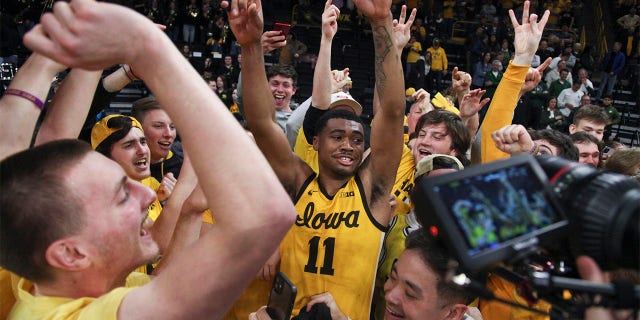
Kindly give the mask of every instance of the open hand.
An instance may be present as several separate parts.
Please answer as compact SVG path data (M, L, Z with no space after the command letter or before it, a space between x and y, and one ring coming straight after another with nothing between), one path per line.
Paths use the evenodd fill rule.
M417 13L417 9L413 9L409 17L405 23L407 6L403 4L401 11L400 17L393 20L393 37L395 44L398 49L398 52L401 52L405 45L407 45L411 37L411 27Z

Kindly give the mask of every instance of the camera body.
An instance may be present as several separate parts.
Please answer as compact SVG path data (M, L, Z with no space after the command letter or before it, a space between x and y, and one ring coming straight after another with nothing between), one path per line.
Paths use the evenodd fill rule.
M461 271L472 273L486 271L499 261L510 265L533 255L540 249L548 248L557 249L559 243L569 243L572 256L584 254L591 256L605 269L623 267L639 269L639 248L640 184L637 180L618 174L600 171L592 167L556 157L520 155L503 160L468 168L461 171L416 181L412 199L415 205L415 212L425 231L442 238L445 244L460 264Z

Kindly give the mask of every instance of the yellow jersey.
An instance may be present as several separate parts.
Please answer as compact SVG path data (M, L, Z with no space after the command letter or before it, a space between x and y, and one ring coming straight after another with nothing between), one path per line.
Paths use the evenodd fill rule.
M327 194L319 183L317 176L313 174L305 181L294 202L298 214L296 221L283 240L280 247L281 261L281 271L285 273L298 288L293 314L297 315L313 295L330 292L343 313L354 319L367 319L369 315L378 259L386 229L375 220L369 209L362 184L357 174L332 196Z

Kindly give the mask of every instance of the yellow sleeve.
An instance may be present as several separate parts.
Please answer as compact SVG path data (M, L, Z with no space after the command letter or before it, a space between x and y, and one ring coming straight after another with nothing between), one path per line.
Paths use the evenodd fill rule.
M510 63L503 77L498 86L491 102L489 108L481 126L481 162L485 163L501 159L508 157L508 154L501 151L496 147L491 137L491 133L503 127L512 123L514 110L517 104L519 93L530 66L520 66Z
M484 319L524 320L549 320L548 316L538 314L522 309L517 308L495 301L490 301L480 300L479 304L479 308ZM493 275L490 275L487 281L486 287L497 297L520 304L528 306L527 301L518 294L514 285L503 279ZM544 301L540 300L531 307L547 312L550 310L551 305Z
M446 53L442 47L440 49L442 52L443 68L443 70L448 70L448 60L446 54Z
M313 146L307 142L304 132L303 128L300 128L294 147L294 153L297 155L306 163L311 167L313 171L317 173L319 169L317 151L313 149Z

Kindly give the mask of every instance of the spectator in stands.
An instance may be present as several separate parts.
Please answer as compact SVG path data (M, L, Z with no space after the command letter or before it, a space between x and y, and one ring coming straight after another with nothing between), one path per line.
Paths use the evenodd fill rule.
M549 95L554 97L558 97L562 91L566 89L571 88L572 84L571 77L569 77L569 71L566 69L560 69L559 74L559 78L556 80L551 82L549 86ZM558 65L562 65L562 61L561 63ZM552 71L548 72L551 73ZM558 107L561 108L561 106Z
M226 77L222 76L224 75L219 75L215 78L216 82L216 91L215 91L218 96L229 109L232 104L233 104L233 100L232 99L230 90L227 87L227 82Z
M580 90L581 82L575 81L570 87L562 90L558 96L558 109L565 117L569 117L572 111L580 105L582 96L583 97L584 93Z
M471 44L469 51L469 58L470 66L469 70L472 69L474 64L480 61L482 61L484 53L490 53L489 38L487 34L482 33L475 38Z
M617 39L622 43L626 44L624 47L627 49L625 51L627 56L631 56L634 48L633 44L637 42L637 39L635 39L637 30L640 25L640 15L636 14L636 7L631 7L628 14L622 16L617 19L616 22L624 31L619 35Z
M500 51L501 42L497 37L495 34L490 34L488 43L489 51L493 54L498 53L496 52Z
M196 38L197 30L199 30L201 12L196 0L189 0L189 3L184 7L184 11L182 13L183 29L182 27L183 41L190 45L194 44L197 39Z
M149 19L155 23L162 24L164 20L163 12L162 12L160 7L158 4L158 0L151 0L148 7L145 8L145 14Z
M553 58L549 66L550 69L554 69L561 70L562 68L563 67L559 67L559 62L561 62L562 61L566 63L562 66L570 71L571 71L571 69L568 62L571 57L571 53L566 51L564 51L557 56Z
M574 34L572 33L568 24L563 24L562 23L560 32L557 34L560 39L560 44L563 49L564 52L567 47L572 47L576 39Z
M406 46L407 50L407 55L405 69L405 77L408 77L411 72L412 68L416 62L422 54L422 46L420 41L418 41L417 34L412 33L409 41ZM420 71L421 74L424 71Z
M238 79L240 73L236 66L233 63L233 57L230 55L224 55L224 63L218 73L219 75L223 76L226 84L225 88L232 89L236 87Z
M549 98L549 91L545 81L541 81L530 91L525 93L523 97L528 103L532 108L536 108L541 111L546 108L546 103Z
M500 50L496 53L500 54L501 53L503 57L502 58L501 62L503 66L504 66L508 65L510 60L512 56L512 52L510 48L509 41L506 39L504 39L501 44Z
M626 58L624 53L620 51L623 45L619 42L615 42L612 48L605 56L601 62L600 66L602 71L602 79L601 79L596 100L600 100L603 95L612 95L614 87L616 83L618 75L622 72L626 62Z
M592 52L594 48L592 45L585 45L585 47L583 51L577 56L577 60L579 61L580 65L580 67L586 69L591 74L594 70L594 58L592 54Z
M569 132L572 134L578 132L586 132L586 133L594 136L598 141L602 141L605 127L609 121L608 117L601 107L592 105L588 105L580 108L575 115L572 123L569 127Z
M578 75L577 80L581 85L580 86L580 91L581 91L586 95L590 96L594 96L596 92L595 91L592 81L588 78L588 73L586 69L582 68L581 67L578 71Z
M175 0L171 0L168 4L168 11L163 22L166 27L166 32L169 37L174 43L178 43L178 37L180 32L179 25L179 14Z
M417 40L422 44L420 45L425 45L426 43L427 37L427 33L426 29L423 25L423 20L417 17L414 21L413 25L411 27L411 34L415 34L417 38Z
M485 52L481 61L476 62L473 67L472 72L473 76L472 81L472 89L483 88L485 84L485 79L486 73L490 71L492 67L491 58L491 52Z
M600 105L604 110L607 115L609 122L605 128L604 141L607 141L612 134L613 126L619 124L621 120L621 117L619 112L613 104L614 101L612 95L605 95L602 100Z
M286 45L280 49L279 58L279 64L284 65L291 65L295 66L302 58L308 49L306 44L297 39L296 35L291 31L287 36Z
M573 118L574 120L575 115L582 107L591 105L591 100L590 96L586 95L584 95L580 98L580 102L579 105L572 110L568 118L568 122L571 123L573 123Z
M448 61L446 53L444 49L440 45L440 40L436 38L433 41L433 45L426 50L431 54L431 69L429 75L429 83L431 88L435 91L442 91L444 88L444 79L443 77L447 75L448 71ZM445 1L445 6L448 1Z
M578 162L588 164L593 166L598 167L600 160L600 142L597 138L590 134L580 131L582 132L576 132L570 135L574 145L579 149L578 158Z
M549 88L553 82L559 79L560 79L560 71L564 69L566 69L566 62L562 60L560 60L555 67L556 68L549 68L546 72L544 79L544 80Z
M497 60L493 60L491 70L485 73L484 90L486 90L485 97L492 98L503 76L503 72L501 71L502 65L501 61Z
M493 2L495 1L491 0L484 0L480 10L480 14L481 16L485 16L490 19L492 20L497 17L497 9Z
M427 74L425 74L425 60L421 59L418 59L407 76L406 85L412 87L416 89L426 89L427 78Z
M169 39L144 16L112 4L76 1L73 10L65 3L55 4L56 15L48 14L42 18L55 20L60 9L72 16L71 21L56 21L53 26L39 27L25 37L25 43L34 50L44 52L79 67L100 69L121 61L132 65L180 126L186 143L192 147L190 155L208 204L221 219L215 221L220 228L179 253L182 258L172 260L164 271L152 280L135 274L139 284L151 283L147 286L125 288L125 279L136 266L156 257L158 248L150 235L146 207L154 198L151 190L127 178L122 169L81 142L65 140L22 152L2 161L2 241L1 265L28 278L17 282L18 302L10 318L42 318L51 313L64 318L79 316L94 319L110 314L122 317L161 318L171 314L187 319L222 316L223 312L236 298L289 229L294 219L294 210L283 188L253 144L233 118L198 79L198 75L180 56ZM218 150L203 147L205 142L233 137L234 143L221 146ZM54 223L39 210L28 205L43 206L61 223ZM221 271L231 258L244 261L230 269ZM73 29L82 31L71 34L60 26L70 22ZM75 46L69 48L59 37L73 38ZM14 186L28 186L27 196ZM236 194L237 189L250 190L246 196ZM147 43L153 43L157 50L144 50ZM44 231L53 236L41 241ZM27 247L5 246L11 243L22 244ZM228 223L241 218L243 224ZM51 182L43 183L43 177L50 177ZM13 222L18 215L22 224ZM227 188L212 187L223 183ZM211 126L211 119L216 119L216 126ZM228 156L236 160L231 165ZM40 232L28 232L36 227ZM215 258L207 254L216 251ZM235 244L227 247L226 240ZM165 74L172 74L169 82Z
M549 49L549 48L546 40L542 40L539 45L538 49L535 54L540 56L540 61L545 61L547 58L552 56L552 51L547 49Z
M564 132L567 130L567 124L566 119L562 113L557 109L557 98L553 97L550 97L547 102L545 110L543 110L540 121L539 129L552 129Z

